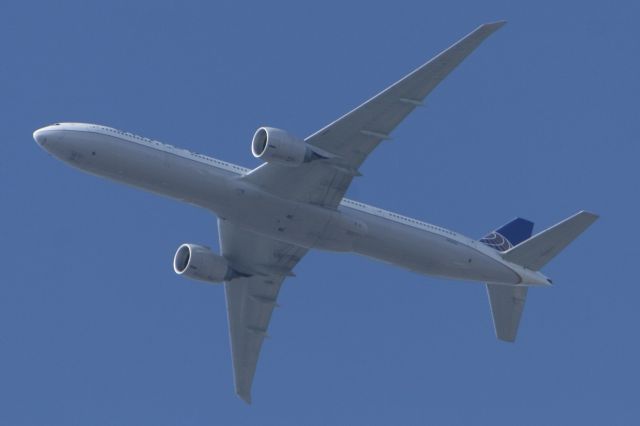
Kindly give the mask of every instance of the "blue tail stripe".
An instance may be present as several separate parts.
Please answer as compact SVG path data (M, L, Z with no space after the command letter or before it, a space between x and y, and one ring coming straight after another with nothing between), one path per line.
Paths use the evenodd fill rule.
M502 235L514 246L525 240L529 238L532 234L534 223L525 219L521 218L516 218L510 222L495 231Z
M533 227L534 223L522 218L517 218L504 225L495 231L487 235L479 241L499 251L505 251L527 239L532 235Z

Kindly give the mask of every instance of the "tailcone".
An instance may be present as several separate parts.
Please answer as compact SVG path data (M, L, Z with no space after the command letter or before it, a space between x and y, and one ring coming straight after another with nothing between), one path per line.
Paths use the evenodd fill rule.
M554 283L552 280L543 274L537 271L534 271L523 268L525 272L521 275L522 277L522 284L530 286L550 286Z

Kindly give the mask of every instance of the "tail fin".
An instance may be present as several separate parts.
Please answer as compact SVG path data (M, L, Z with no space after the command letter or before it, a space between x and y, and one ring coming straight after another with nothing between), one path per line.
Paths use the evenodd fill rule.
M592 213L582 211L542 232L530 238L533 224L522 219L516 219L483 239L481 241L501 251L504 259L532 270L539 270L592 224L599 217ZM523 286L512 286L488 283L487 288L496 336L501 340L511 342L515 341L520 320L524 307L528 288ZM497 240L492 235L503 236L507 243L516 246L505 250L501 250L504 246L497 247L490 243ZM528 223L527 232L513 232L514 228L520 230L525 229L523 222L517 225L518 220Z
M535 271L539 270L558 254L569 244L590 226L599 216L590 212L582 211L545 230L510 249L503 254L503 258L506 260Z
M522 218L517 218L488 234L479 241L501 252L505 252L530 237L533 229L534 223Z

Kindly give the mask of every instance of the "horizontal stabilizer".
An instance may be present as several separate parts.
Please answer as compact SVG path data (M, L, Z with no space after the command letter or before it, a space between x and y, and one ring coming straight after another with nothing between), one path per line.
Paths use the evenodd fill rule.
M524 309L528 287L522 286L511 286L488 283L486 286L491 308L495 332L498 339L505 341L511 342L515 341L522 313Z
M503 254L503 258L508 261L522 266L535 271L539 270L558 254L569 244L590 226L599 216L590 212L582 211L539 233L514 247Z

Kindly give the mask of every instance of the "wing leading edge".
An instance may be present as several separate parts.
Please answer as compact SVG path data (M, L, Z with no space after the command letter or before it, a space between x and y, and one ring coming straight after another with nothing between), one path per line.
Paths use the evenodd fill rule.
M226 220L219 219L218 223L221 253L235 269L249 276L237 278L225 283L225 291L234 376L235 391L246 403L251 403L251 388L262 344L267 335L267 331L273 310L277 305L276 301L282 283L291 270L306 253L306 249L269 239L241 228Z

